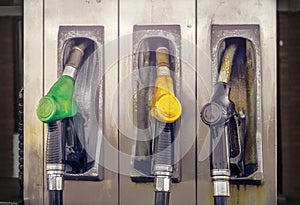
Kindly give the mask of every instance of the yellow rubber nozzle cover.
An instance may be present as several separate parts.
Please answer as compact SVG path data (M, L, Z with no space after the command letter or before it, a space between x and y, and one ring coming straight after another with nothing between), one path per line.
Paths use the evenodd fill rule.
M158 98L155 102L152 108L151 113L153 117L161 121L169 123L175 122L181 115L182 111L181 105L179 101L175 96L170 93L166 93Z

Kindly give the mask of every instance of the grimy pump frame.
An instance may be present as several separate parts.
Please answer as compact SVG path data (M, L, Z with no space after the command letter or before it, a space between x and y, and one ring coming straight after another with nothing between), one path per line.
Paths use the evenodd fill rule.
M226 26L218 25L212 25L212 62L214 83L213 92L209 103L202 108L201 115L202 121L210 127L211 149L210 163L213 186L213 194L216 205L229 203L229 182L233 184L252 184L261 185L263 181L262 162L261 130L260 87L260 56L259 37L257 37L259 31L259 27L255 25L250 25L246 26L240 25L235 26L233 25Z
M133 80L134 88L136 91L136 96L134 99L134 117L137 127L135 147L132 164L131 181L141 183L154 181L154 188L155 194L154 205L169 204L171 188L171 182L180 182L181 176L180 171L181 169L179 157L180 153L179 142L174 139L179 136L180 118L182 110L180 100L180 62L180 27L177 25L158 25L154 26L140 25L134 27L134 37L133 46L134 50L133 61L133 70L138 73Z

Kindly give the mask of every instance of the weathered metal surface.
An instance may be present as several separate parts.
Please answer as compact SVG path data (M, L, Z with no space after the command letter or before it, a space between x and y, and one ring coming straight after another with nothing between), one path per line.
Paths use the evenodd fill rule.
M262 170L265 174L263 184L258 186L254 185L231 185L230 188L231 193L230 204L276 204L276 2L272 1L249 1L241 3L235 0L218 0L209 2L203 1L199 1L197 10L198 34L197 38L200 51L197 56L199 78L197 87L198 93L198 106L202 107L208 101L210 96L207 92L211 94L212 86L216 79L217 71L214 67L213 61L213 50L211 37L212 25L227 25L246 25L253 24L259 26L259 31L260 43L259 48L261 55L257 56L261 59L261 73L255 71L257 84L257 93L261 92L261 99L257 98L256 106L261 107L257 112L261 112L261 116L257 116L257 121L261 120L261 124L258 124L258 131L261 125L261 134L262 146L257 148L262 151ZM198 130L198 148L199 152L198 177L198 203L209 204L213 204L213 198L211 194L211 182L208 180L209 176L209 162L208 158L209 152L208 129L200 125L201 130ZM238 36L238 29L231 36ZM259 174L256 178L263 178ZM198 55L203 52L206 55ZM224 35L220 32L221 37Z
M24 110L25 132L24 140L25 148L25 161L24 186L25 204L47 204L47 193L45 185L45 166L44 161L46 130L36 117L35 110L39 99L50 88L57 78L57 73L62 68L57 68L58 63L58 36L59 26L103 26L104 30L104 89L103 95L104 111L103 165L105 169L103 181L97 182L65 181L64 204L153 204L154 196L153 183L133 183L130 178L132 147L135 141L132 105L132 90L133 46L133 31L135 25L178 25L180 29L181 40L180 63L181 74L178 78L183 109L181 121L181 134L180 141L182 169L182 178L180 183L173 183L171 187L171 204L213 204L212 189L209 170L209 153L208 128L200 121L199 111L209 100L215 74L212 68L211 59L211 24L220 24L224 25L233 24L254 24L260 26L261 74L261 107L263 172L268 174L264 176L263 185L230 185L231 195L230 204L262 204L271 205L276 204L276 71L276 6L274 0L241 2L237 0L198 1L192 0L185 1L133 0L124 1L88 0L73 1L47 0L43 1L31 0L26 0L24 10L24 49L25 77L24 81L25 93L25 106Z
M35 111L39 100L43 94L43 1L36 1L26 0L24 3L24 24L28 26L24 26L24 106L24 204L43 204L44 190L45 189L44 182L44 155L43 148L44 144L43 125L38 119Z

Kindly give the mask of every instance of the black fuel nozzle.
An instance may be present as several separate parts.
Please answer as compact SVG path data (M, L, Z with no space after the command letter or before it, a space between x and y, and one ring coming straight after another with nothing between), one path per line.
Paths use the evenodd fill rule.
M211 143L211 175L213 183L213 193L214 197L230 197L229 188L230 169L230 165L229 158L230 160L229 134L231 131L231 120L236 114L234 107L234 103L229 99L230 87L227 83L219 82L216 83L214 92L210 103L206 104L201 111L201 115L202 121L210 127Z
M210 102L204 106L201 112L201 120L210 127L211 143L211 175L213 183L213 188L216 205L218 201L222 201L222 205L227 203L223 202L228 200L229 195L230 197L229 188L229 182L230 176L235 175L242 176L244 173L243 150L242 146L243 142L243 137L240 135L239 128L241 124L237 113L235 109L235 104L230 99L230 87L227 83L221 82L217 82L214 88L214 92Z
M233 43L227 46L224 52L217 82L214 87L214 91L210 102L204 106L201 112L201 120L210 127L211 145L211 154L210 158L211 166L211 175L213 183L213 195L215 199L215 205L224 205L228 204L228 199L230 195L229 190L229 181L231 176L235 176L239 177L244 175L244 148L245 122L245 115L242 111L240 117L236 111L234 102L230 98L230 91L231 89L229 85L233 61L238 45Z
M221 82L217 82L214 88L214 92L211 99L211 102L205 105L202 110L201 113L201 118L204 123L210 126L214 126L223 125L232 117L236 115L235 106L233 102L229 99L230 91L230 87L227 83Z

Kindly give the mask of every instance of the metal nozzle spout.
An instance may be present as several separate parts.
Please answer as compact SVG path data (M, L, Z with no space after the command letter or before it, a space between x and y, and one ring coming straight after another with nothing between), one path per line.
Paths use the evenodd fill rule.
M91 43L92 41L88 39L83 39L78 45L73 47L69 56L68 60L66 64L66 68L68 66L75 67L73 68L78 69L82 60L84 53L87 48Z
M229 82L232 68L232 64L233 60L237 47L235 44L231 44L233 45L228 46L228 48L226 48L222 61L222 62L219 74L218 82L222 82L227 83Z

